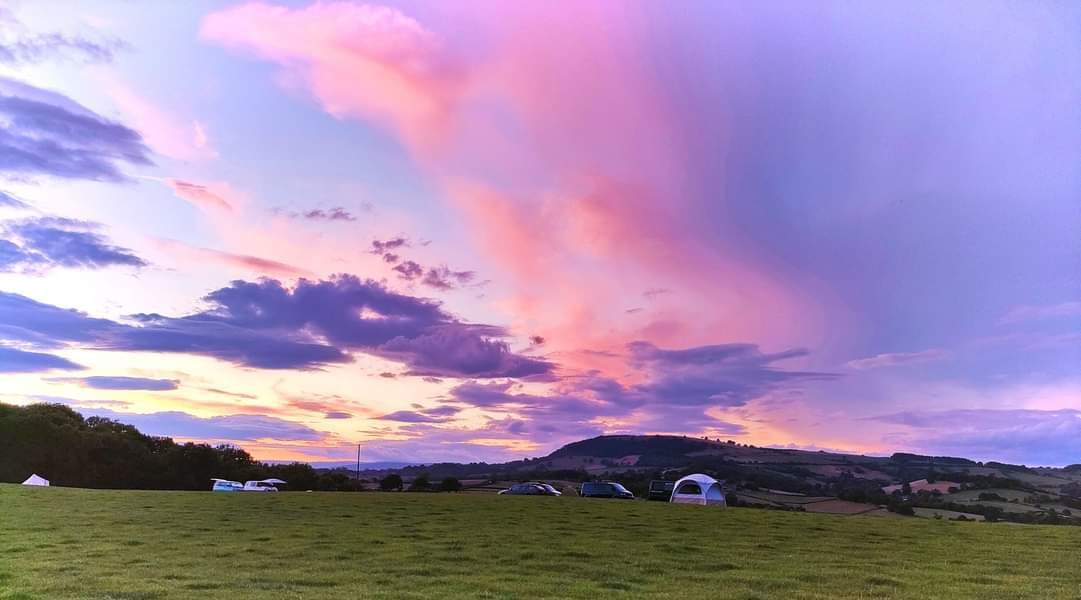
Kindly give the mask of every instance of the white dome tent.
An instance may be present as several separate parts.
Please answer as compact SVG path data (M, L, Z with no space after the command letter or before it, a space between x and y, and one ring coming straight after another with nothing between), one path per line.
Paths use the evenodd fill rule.
M701 474L691 474L677 481L673 489L670 501L671 503L694 504L702 505L727 506L723 490L723 481L719 481L707 475Z
M33 474L25 480L21 485L28 486L47 487L51 485L48 480L36 474Z

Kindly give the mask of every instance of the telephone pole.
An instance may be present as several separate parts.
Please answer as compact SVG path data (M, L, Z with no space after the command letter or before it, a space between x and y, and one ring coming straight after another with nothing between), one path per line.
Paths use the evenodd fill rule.
M360 473L361 451L361 445L359 442L357 445L357 453L356 474L356 478L359 483L360 477Z

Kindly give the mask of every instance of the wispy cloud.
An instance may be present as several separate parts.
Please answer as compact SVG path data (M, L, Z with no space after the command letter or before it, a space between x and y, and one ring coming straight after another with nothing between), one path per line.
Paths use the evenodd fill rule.
M50 378L49 381L60 383L69 383L78 385L85 388L103 390L118 390L131 391L135 390L146 391L170 391L179 389L179 381L172 379L158 379L138 377L118 376L90 376L78 378Z
M1033 306L1021 306L1013 308L999 320L1004 324L1011 324L1028 321L1062 318L1068 318L1081 317L1081 301L1070 301L1051 305Z
M849 368L857 370L865 370L898 367L942 360L950 355L945 350L931 349L925 351L906 353L884 353L869 357L849 361L844 365Z

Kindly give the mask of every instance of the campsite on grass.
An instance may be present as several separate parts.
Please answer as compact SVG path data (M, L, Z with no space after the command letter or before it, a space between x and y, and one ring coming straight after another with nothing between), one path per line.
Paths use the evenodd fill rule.
M344 493L215 494L210 492L93 490L53 487L47 491L0 485L0 598L39 600L90 598L153 598L161 600L213 597L244 599L290 598L541 597L556 598L669 597L675 584L681 595L712 598L793 597L814 599L863 598L979 600L994 596L988 589L1009 589L1010 597L1073 600L1081 587L1081 572L1076 567L1076 530L1070 527L997 525L914 518L884 519L736 508L713 510L708 507L638 501L593 501L575 498L500 497L493 494Z

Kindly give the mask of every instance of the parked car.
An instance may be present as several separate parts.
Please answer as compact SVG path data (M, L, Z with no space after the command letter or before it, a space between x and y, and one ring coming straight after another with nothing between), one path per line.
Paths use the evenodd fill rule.
M530 495L553 496L559 496L563 494L548 484L537 482L528 482L516 484L507 489L500 491L498 495Z
M647 496L648 500L669 502L675 485L675 481L654 480L650 482Z
M586 482L581 486L580 493L581 497L600 498L635 499L633 494L618 482Z

